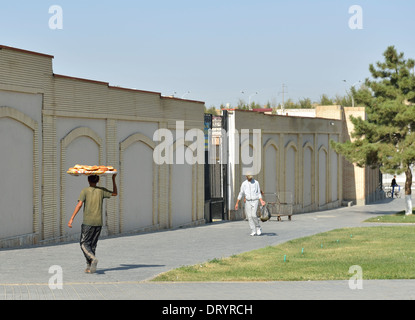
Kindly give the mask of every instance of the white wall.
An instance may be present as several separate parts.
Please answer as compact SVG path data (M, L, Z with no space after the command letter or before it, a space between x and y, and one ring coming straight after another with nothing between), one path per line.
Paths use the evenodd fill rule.
M123 181L124 185L123 192L123 199L125 199L122 221L122 231L125 232L136 230L153 225L153 196L154 198L153 189L154 185L153 176L155 168L153 162L153 150L147 145L142 142L136 142L124 151Z
M171 223L172 227L175 227L186 224L192 221L193 207L192 201L193 197L193 166L186 163L184 164L176 164L170 165L171 169L171 179L170 184L171 196L170 200L171 212ZM183 155L187 147L182 145L177 147L174 153L174 159L176 159L176 155L178 152Z
M33 207L34 207L33 194L33 131L24 125L17 121L9 118L0 118L0 163L2 187L0 193L0 238L6 238L18 235L28 234L33 232Z
M187 168L172 168L168 165L152 166L153 134L159 128L170 128L179 120L184 120L186 129L194 128L203 129L203 102L164 97L159 93L110 86L107 82L76 78L54 74L52 66L52 56L11 48L3 47L0 51L0 148L0 165L9 169L0 179L0 207L4 208L0 215L0 247L11 247L42 242L49 243L74 239L80 228L82 214L76 219L74 229L68 230L67 223L83 188L88 185L86 177L72 177L66 174L67 169L76 164L101 164L112 165L121 171L117 179L120 194L118 198L106 200L104 222L110 235L134 229L149 231L170 228L174 218L174 224L198 225L203 223L203 193L204 178L202 165L193 166L191 174ZM184 182L183 189L192 191L187 193L172 191L175 182ZM111 178L102 178L100 185L111 189ZM183 202L190 211L186 217L179 206ZM141 177L146 180L147 188L136 183ZM176 197L177 204L172 207L168 201ZM173 211L179 214L176 221ZM15 197L20 192L19 202Z
M330 140L339 141L342 130L341 122L332 120L267 115L253 112L236 111L230 114L229 122L231 146L229 154L231 166L229 181L230 205L231 211L234 204L241 184L244 179L242 172L243 164L236 165L238 152L233 151L243 146L245 141L237 141L233 138L236 131L241 132L242 129L249 129L252 133L253 129L261 129L262 137L260 144L255 148L261 152L263 158L261 172L255 176L265 193L281 193L282 198L286 196L292 198L294 213L306 212L314 210L322 210L339 206L340 204L342 190L339 181L341 174L340 160L336 153L330 148ZM231 216L240 217L240 212L230 212Z
M278 192L278 171L279 155L277 150L274 144L267 146L265 153L265 168L267 168L267 172L264 177L265 183L263 187L264 193L271 193L273 194Z
M41 219L40 206L41 189L39 183L41 171L41 157L40 150L42 149L41 132L38 125L41 123L42 95L7 91L0 89L0 160L1 176L0 181L1 185L0 192L0 239L19 236L28 236L32 237L39 235Z
M313 172L314 168L313 163L314 162L312 149L310 147L306 147L304 150L303 171L303 203L305 207L310 206L313 202L313 195L314 197L313 190L312 186L313 184Z
M328 189L327 182L327 153L325 148L321 148L318 155L319 157L318 164L318 175L319 179L318 179L319 201L319 206L322 206L327 203L327 187Z

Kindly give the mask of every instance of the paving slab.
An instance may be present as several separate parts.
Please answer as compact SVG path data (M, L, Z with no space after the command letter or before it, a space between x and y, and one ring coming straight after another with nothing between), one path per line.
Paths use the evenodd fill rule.
M266 293L270 299L414 299L415 282L407 280L385 281L364 281L364 290L351 290L347 281L231 283L156 283L148 281L161 273L181 266L202 263L215 258L227 257L236 254L339 228L372 226L377 224L362 223L367 219L374 216L395 212L404 208L404 199L388 199L378 203L361 207L348 207L313 213L294 215L292 221L285 219L281 222L274 220L263 223L263 235L259 237L249 237L250 230L247 221L221 222L197 227L134 235L102 238L98 243L97 254L99 261L97 274L84 274L85 262L78 243L69 243L56 245L0 250L0 300L83 300L128 299L133 300L206 299L245 300L256 295L250 293ZM51 289L62 274L63 288Z

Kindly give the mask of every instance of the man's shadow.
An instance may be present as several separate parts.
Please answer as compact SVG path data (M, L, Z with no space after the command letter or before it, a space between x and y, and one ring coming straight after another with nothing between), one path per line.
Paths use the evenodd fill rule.
M103 269L100 269L96 271L96 274L105 274L105 272L112 271L123 271L133 269L144 268L163 267L166 265L156 265L134 264L121 264L119 267Z

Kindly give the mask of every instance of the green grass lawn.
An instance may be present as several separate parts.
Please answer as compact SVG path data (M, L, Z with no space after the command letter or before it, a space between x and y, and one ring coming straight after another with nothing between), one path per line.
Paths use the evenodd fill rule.
M405 211L402 211L395 214L385 215L372 218L369 219L364 222L368 222L395 223L415 223L415 210L412 210L414 214L407 216L405 215Z
M359 265L363 270L363 279L415 279L415 226L393 226L388 227L346 228L290 241L277 246L272 246L230 257L214 259L208 262L191 266L185 266L157 276L153 281L200 281L204 282L225 281L295 281L318 280L345 280L350 279L349 268L354 265Z

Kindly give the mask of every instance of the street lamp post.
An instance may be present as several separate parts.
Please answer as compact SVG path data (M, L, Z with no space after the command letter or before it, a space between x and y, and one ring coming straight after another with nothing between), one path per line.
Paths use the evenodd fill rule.
M183 95L181 99L184 99L185 96L191 93L191 91L189 91L187 92Z
M249 97L248 102L248 107L251 111L252 108L251 107L251 100L253 96L258 94L258 92L254 92L256 93L252 93ZM245 92L243 91L240 92L243 94L245 94Z
M259 93L257 92L254 93L249 96L249 105L248 105L251 111L252 108L251 107L251 100L252 96L256 95Z
M352 107L355 107L355 103L354 99L353 94L351 94L352 102ZM358 84L361 83L361 80L360 79L359 81L355 83L350 87L353 88ZM345 81L344 79L343 82L347 83L346 79ZM347 94L347 91L346 92Z

